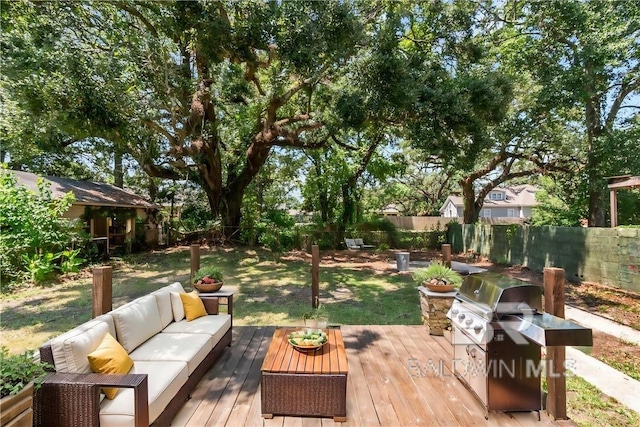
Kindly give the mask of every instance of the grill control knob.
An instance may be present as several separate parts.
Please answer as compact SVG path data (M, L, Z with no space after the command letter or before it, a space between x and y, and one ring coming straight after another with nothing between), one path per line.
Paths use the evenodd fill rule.
M469 326L473 323L473 319L469 318L465 320L465 325Z
M451 309L451 311L452 315L456 316L459 312L460 311L456 308L455 308Z
M480 333L482 330L482 326L481 324L478 324L474 325L473 329L475 333Z
M465 319L465 315L466 314L462 313L458 315L458 319L459 321L463 321Z

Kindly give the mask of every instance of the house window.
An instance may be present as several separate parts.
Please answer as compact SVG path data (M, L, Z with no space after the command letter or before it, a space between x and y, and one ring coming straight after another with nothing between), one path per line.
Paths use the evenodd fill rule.
M490 198L490 200L503 200L503 194L499 192L491 192L489 196Z
M482 215L486 218L490 218L491 216L491 209L484 209L484 214Z
M515 213L514 209L508 209L507 212L507 216L510 217L515 217Z

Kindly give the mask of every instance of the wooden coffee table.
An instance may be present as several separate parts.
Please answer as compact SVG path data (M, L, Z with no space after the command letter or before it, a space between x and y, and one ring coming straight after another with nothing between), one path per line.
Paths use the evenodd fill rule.
M336 328L325 329L329 340L321 349L305 352L299 351L289 344L287 338L290 333L301 328L280 328L275 331L261 369L261 395L262 417L271 418L276 415L331 417L338 422L346 422L346 396L348 367L344 344L340 329Z

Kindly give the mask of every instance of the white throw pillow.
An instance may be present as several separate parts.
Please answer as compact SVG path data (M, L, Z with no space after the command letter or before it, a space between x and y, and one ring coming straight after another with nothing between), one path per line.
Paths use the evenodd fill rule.
M170 290L167 286L160 289L151 293L155 296L160 316L161 322L163 328L167 326L173 319L173 315L170 297Z
M170 292L171 300L174 319L177 323L185 318L184 306L179 292Z

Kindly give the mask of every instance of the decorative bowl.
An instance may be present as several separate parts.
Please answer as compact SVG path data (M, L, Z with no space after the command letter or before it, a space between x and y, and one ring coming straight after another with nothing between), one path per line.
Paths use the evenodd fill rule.
M310 351L318 349L325 345L328 341L328 337L326 333L318 329L306 329L293 332L288 336L288 341L296 350L303 351Z
M425 283L425 287L430 290L430 291L443 293L450 292L456 289L454 285L446 284L448 285L436 285L427 283L426 285Z
M312 351L318 349L322 347L326 344L326 342L318 345L311 345L307 346L303 345L297 345L290 342L291 345L297 350L303 352Z
M218 282L214 283L194 283L193 286L196 289L200 292L205 293L211 292L215 292L221 289L223 282Z

